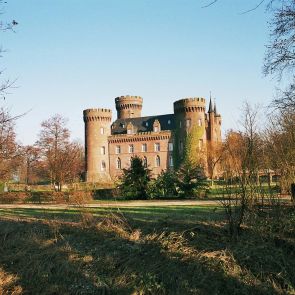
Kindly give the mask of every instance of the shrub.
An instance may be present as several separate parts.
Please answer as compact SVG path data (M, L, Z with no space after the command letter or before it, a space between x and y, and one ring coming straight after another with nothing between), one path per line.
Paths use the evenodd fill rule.
M203 168L199 166L195 166L188 164L183 164L176 173L177 179L177 186L179 191L179 195L181 198L190 197L197 197L204 196L205 193L208 188L208 184L206 180L205 174Z
M0 203L4 204L7 203L21 203L26 201L29 197L29 195L25 192L5 192L0 194Z
M150 182L148 186L148 194L149 198L168 198L175 197L178 195L177 190L177 178L175 174L175 172L171 171L167 170L169 171L162 171L158 178Z

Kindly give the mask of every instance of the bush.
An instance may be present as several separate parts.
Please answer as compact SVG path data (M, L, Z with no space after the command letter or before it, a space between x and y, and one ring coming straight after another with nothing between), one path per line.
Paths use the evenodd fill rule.
M204 193L205 195L207 188L208 190L208 185L203 168L199 166L195 166L188 164L183 164L176 173L177 177L177 184L179 195L181 198L192 197L204 197Z
M101 189L93 190L93 198L96 199L111 199L120 197L120 190L117 188L107 188L105 189Z
M29 197L29 195L25 192L5 192L0 194L0 203L4 204L19 203L25 202Z
M78 204L84 204L93 201L93 192L91 191L86 192L82 191L62 192L49 192L44 191L42 192L9 192L0 194L0 203L5 204L5 203L9 204L14 203L24 203L28 202L37 203L52 203L61 204L65 203Z
M148 194L149 198L153 199L154 198L172 198L177 196L178 195L177 190L177 178L175 174L175 172L171 171L167 170L169 171L162 171L162 172L158 177L158 178L150 182L148 186Z

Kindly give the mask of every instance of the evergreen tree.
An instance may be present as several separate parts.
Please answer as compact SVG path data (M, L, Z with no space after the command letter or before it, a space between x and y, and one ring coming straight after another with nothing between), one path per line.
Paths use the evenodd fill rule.
M129 169L123 169L123 174L120 180L119 188L123 196L129 199L147 199L148 196L147 191L149 182L151 178L149 169L145 167L141 158L137 156L131 157L131 164Z
M177 185L179 192L179 196L183 198L188 197L200 196L200 192L205 190L208 188L208 184L206 181L206 177L204 171L204 170L201 166L191 165L192 164L186 162L180 167L176 173L177 173Z

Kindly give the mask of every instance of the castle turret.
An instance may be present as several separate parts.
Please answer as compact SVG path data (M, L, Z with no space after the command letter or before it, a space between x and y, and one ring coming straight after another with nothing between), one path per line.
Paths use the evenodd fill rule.
M86 182L105 182L110 180L109 167L108 135L111 135L111 128L112 114L111 110L107 109L87 109L83 111L83 117L85 124L85 149L86 171Z
M220 114L217 113L217 109L215 101L213 106L212 102L211 97L210 98L208 113L208 141L209 139L212 143L215 142L221 142L221 118Z
M221 142L222 141L221 134L221 127L222 121L221 116L217 111L216 102L214 105L215 124L215 138L217 142Z
M132 96L126 95L128 96L123 96L115 98L115 101L117 113L117 119L125 119L132 118L141 117L141 113L143 100L140 96Z
M209 128L208 129L209 133L208 140L215 141L215 114L212 102L211 95L210 98L208 113L209 120L208 125Z
M203 98L186 98L174 102L174 109L176 129L175 146L178 153L178 157L182 159L185 157L190 156L196 160L196 155L185 155L188 151L186 146L190 140L190 148L194 153L202 150L205 148L204 144L206 143L205 120L205 114L206 100Z

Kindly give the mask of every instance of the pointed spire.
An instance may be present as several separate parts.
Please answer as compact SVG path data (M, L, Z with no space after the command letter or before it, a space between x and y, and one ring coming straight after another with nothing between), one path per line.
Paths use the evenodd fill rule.
M209 108L208 113L212 113L213 112L212 101L211 94L211 90L210 93L210 97Z
M216 100L215 98L214 100L214 110L215 116L217 113Z

